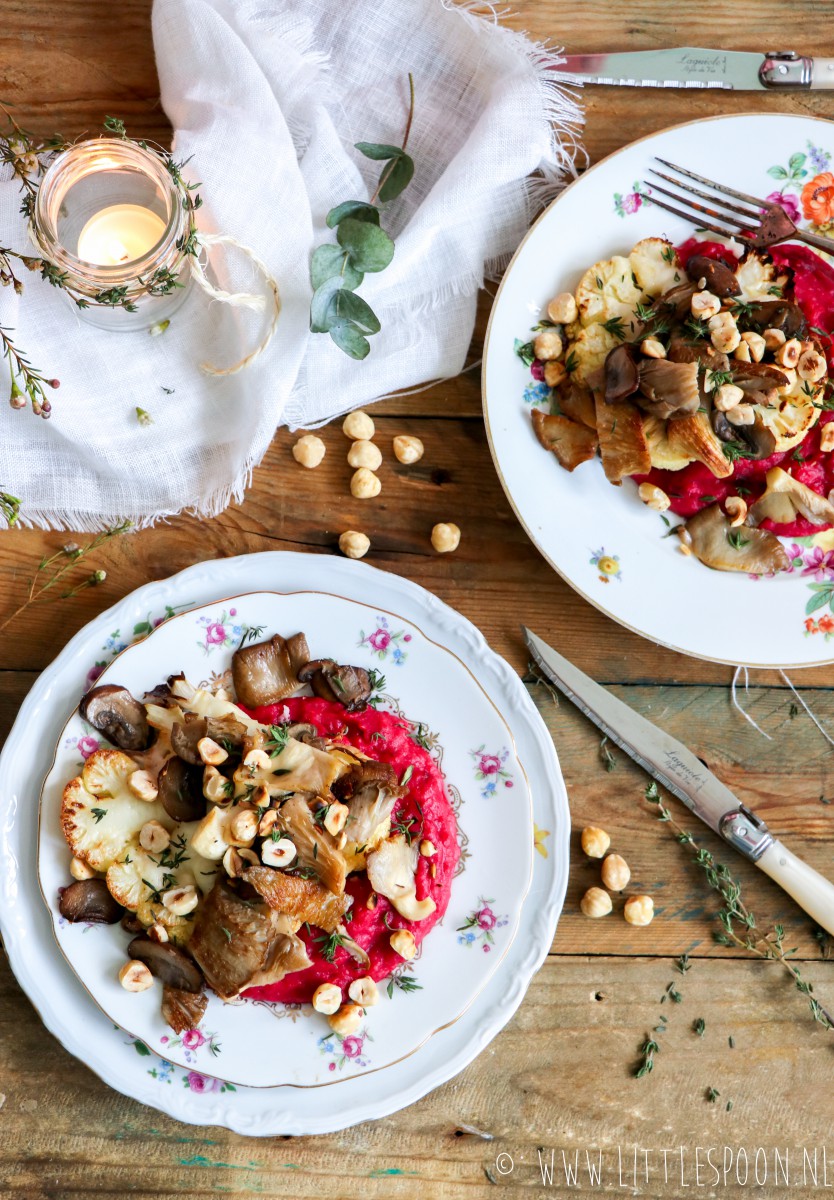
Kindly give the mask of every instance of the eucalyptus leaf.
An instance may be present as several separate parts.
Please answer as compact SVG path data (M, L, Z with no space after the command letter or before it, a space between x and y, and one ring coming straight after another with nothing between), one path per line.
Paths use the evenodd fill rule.
M356 270L364 272L376 272L384 270L390 263L394 254L394 243L387 233L377 226L349 217L341 221L337 229L338 242L349 255L351 264Z
M362 283L364 277L362 272L356 270L350 263L348 254L339 246L334 244L327 244L317 248L312 256L311 267L311 280L313 288L317 289L326 281L337 276L341 276L342 282L341 286L348 289L354 289Z
M386 144L363 142L355 143L355 148L359 150L364 156L374 160L388 160L399 157L403 154L403 150L399 147Z
M352 322L346 320L337 322L330 330L330 336L338 347L351 357L358 360L364 359L370 351L370 344L360 331Z
M315 290L311 301L310 318L310 328L312 332L328 332L333 324L339 320L335 310L335 295L342 290L343 282L342 276L331 276Z
M397 198L411 181L415 170L413 160L408 154L403 154L395 160L392 166L385 168L386 177L379 192L379 198L384 204Z
M334 228L344 219L349 216L361 221L379 224L380 218L379 210L375 206L363 201L347 201L331 209L326 218L327 227Z
M374 312L363 298L353 292L343 289L334 296L334 306L336 314L339 319L345 319L354 323L366 334L374 334L380 331L380 323Z

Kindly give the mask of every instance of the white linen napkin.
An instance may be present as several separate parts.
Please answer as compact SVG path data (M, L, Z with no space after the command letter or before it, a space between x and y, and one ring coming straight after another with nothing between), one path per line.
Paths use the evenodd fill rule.
M499 25L484 5L455 6L450 0L161 0L154 0L153 29L163 105L175 130L174 153L189 180L201 183L200 228L230 235L253 249L279 282L284 306L276 335L264 354L242 373L218 380L201 373L199 363L232 364L258 344L258 318L208 299L195 288L163 336L101 332L82 323L65 297L35 276L27 276L24 297L0 288L0 320L45 376L61 378L49 422L0 404L0 487L22 498L21 523L93 531L127 517L142 526L185 509L210 517L241 497L279 422L310 427L395 390L459 373L471 338L478 286L503 267L537 211L572 170L580 112L547 70L548 51ZM310 252L334 236L323 219L342 200L369 198L380 169L352 147L359 140L400 144L406 115L408 72L415 79L416 107L409 149L417 164L413 182L383 215L383 225L397 241L390 268L367 278L359 290L383 322L364 362L350 360L325 336L308 333ZM27 248L15 181L0 181L0 243ZM225 287L249 291L254 278L244 258L232 250L213 265ZM148 411L154 424L139 425L136 406Z

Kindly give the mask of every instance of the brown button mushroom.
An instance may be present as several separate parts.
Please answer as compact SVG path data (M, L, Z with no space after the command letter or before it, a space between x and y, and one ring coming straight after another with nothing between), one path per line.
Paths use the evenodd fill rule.
M153 733L147 722L144 705L135 699L128 689L117 685L102 685L91 690L82 698L79 709L81 717L121 749L129 751L147 749Z
M158 780L158 797L169 816L175 821L186 822L201 819L205 814L206 804L202 789L202 769L191 766L178 756L169 760L159 773Z
M119 922L122 917L124 909L109 892L105 880L100 877L75 882L62 890L59 901L59 911L66 920L73 922L112 924Z
M239 648L233 655L232 664L233 681L238 702L250 708L275 703L291 694L299 688L298 670L309 660L310 654L304 634L300 632L287 640L277 634L268 640Z
M190 993L196 993L202 990L204 981L201 972L190 957L170 942L162 944L151 940L143 935L132 939L127 949L129 958L143 962L155 976L168 986Z

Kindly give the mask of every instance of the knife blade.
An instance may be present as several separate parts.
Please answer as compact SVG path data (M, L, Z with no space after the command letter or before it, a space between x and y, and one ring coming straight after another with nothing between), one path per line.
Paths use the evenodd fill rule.
M525 626L521 629L532 659L544 676L611 740L704 823L782 887L823 928L834 937L834 885L797 856L772 834L765 822L736 797L684 744L666 733L586 675Z
M569 55L560 63L551 65L553 70L565 76L565 81L610 86L731 90L834 89L834 59L802 56L793 51L777 51L765 53L717 50L688 47L661 50Z

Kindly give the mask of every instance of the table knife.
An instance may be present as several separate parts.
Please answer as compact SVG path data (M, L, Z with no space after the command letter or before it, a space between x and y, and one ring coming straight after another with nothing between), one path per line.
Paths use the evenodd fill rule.
M533 661L546 678L587 716L603 733L712 830L782 887L818 925L834 937L834 885L797 856L770 832L765 822L734 795L686 746L647 720L564 658L526 627L521 628Z
M764 53L716 50L685 47L673 49L602 54L567 55L562 63L554 64L552 69L566 76L565 82L632 87L743 90L783 90L834 89L834 59L803 56L793 51L780 51Z

